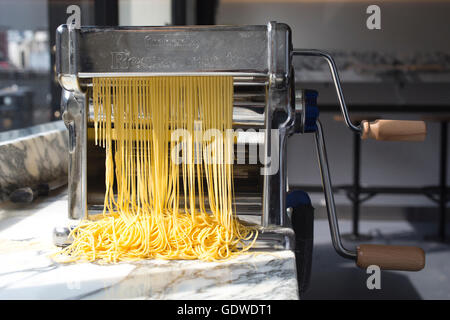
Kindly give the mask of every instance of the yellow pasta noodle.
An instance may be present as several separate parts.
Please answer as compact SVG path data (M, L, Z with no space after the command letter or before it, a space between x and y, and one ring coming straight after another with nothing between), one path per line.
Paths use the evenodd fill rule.
M226 76L167 76L163 77L127 77L93 78L93 95L95 143L105 148L106 158L104 213L82 222L72 231L73 242L56 255L59 261L72 261L76 260L110 262L125 261L149 258L172 259L198 259L210 261L226 259L249 249L256 239L257 233L255 228L241 223L235 216L232 162L229 158L233 147L233 138L225 133L232 128L233 92L233 78ZM181 132L187 135L174 135Z

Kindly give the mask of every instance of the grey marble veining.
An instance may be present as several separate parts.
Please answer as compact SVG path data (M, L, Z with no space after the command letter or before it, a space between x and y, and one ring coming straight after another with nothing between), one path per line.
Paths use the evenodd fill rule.
M18 188L25 187L33 187L40 183L47 183L67 176L68 161L67 144L67 131L62 123L59 122L54 124L29 129L31 134L25 136L18 133L10 132L2 133L3 137L8 134L10 139L0 142L0 201L6 200L11 192Z
M64 193L48 198L41 198L31 205L16 205L6 202L0 207L0 272L0 299L203 299L298 299L298 291L295 266L295 256L291 250L277 250L246 254L227 261L220 262L145 260L139 262L102 265L92 263L70 264L57 264L48 256L57 250L52 243L52 228L65 222L67 207L67 197Z
M0 144L2 144L9 141L27 137L30 136L40 134L51 131L57 130L62 131L67 130L62 120L45 123L24 128L0 132Z

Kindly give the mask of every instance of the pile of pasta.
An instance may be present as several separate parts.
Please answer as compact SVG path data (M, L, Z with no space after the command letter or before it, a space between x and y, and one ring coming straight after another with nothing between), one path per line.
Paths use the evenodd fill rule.
M81 222L71 233L74 242L56 255L59 261L83 261L114 262L153 258L166 259L199 259L209 261L226 259L248 250L258 236L255 227L243 224L236 216L233 201L233 161L228 161L233 147L233 137L224 133L232 127L233 93L233 78L226 76L165 76L161 77L123 77L93 78L92 92L94 112L95 144L105 148L106 158L104 213ZM193 139L196 135L203 137L211 132L220 132L207 139ZM177 130L190 133L174 139L173 133Z

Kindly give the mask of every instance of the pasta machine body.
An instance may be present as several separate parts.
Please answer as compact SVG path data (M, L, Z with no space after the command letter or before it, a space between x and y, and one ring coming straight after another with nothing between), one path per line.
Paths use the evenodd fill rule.
M56 68L59 81L63 89L62 102L63 119L69 130L69 218L76 221L103 209L105 160L104 152L94 144L93 134L92 79L96 77L163 76L173 75L194 76L227 75L234 78L234 89L233 128L243 130L237 142L248 145L239 152L248 153L253 143L259 145L260 164L250 163L248 155L244 164L234 164L237 215L260 215L260 229L261 239L275 240L282 248L296 249L299 277L307 278L311 259L312 241L312 208L307 195L296 193L288 194L286 145L288 137L295 133L315 132L320 166L333 242L338 253L347 258L358 260L358 252L346 249L341 243L335 209L323 135L316 104L317 92L296 88L292 60L297 56L316 56L324 58L329 64L345 123L350 129L364 134L364 125L356 126L350 121L334 60L327 53L314 50L295 50L292 45L290 28L286 24L270 22L266 25L250 26L82 27L78 29L71 25L61 25L56 32ZM424 264L423 251L401 251L411 256L416 263L410 269L420 269ZM56 229L55 240L59 245L68 244L67 229ZM405 269L399 258L393 266L398 269ZM417 126L410 130L417 132Z
M57 51L56 64L59 82L63 88L63 117L70 131L69 200L69 217L75 219L85 218L88 214L99 210L103 203L104 193L104 156L102 150L93 144L92 132L93 128L92 77L119 76L216 75L230 75L234 80L233 128L245 130L253 129L254 135L245 141L250 144L260 142L261 164L275 163L278 168L272 174L261 174L265 167L257 164L236 164L234 171L238 212L261 214L261 226L265 228L280 227L290 227L286 215L286 143L288 135L294 132L295 114L293 83L293 72L291 64L291 31L286 24L271 23L266 26L165 27L121 27L111 28L83 27L76 29L63 25L57 29ZM263 143L272 140L272 144Z

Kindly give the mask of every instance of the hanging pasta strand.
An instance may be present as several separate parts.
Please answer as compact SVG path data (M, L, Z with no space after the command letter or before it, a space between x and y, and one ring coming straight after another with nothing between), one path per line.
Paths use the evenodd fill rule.
M245 226L236 218L233 206L234 195L232 161L230 155L233 149L233 140L226 132L232 128L233 78L225 76L171 76L167 77L141 77L93 78L93 96L95 144L104 148L106 156L104 213L100 217L83 221L72 231L73 243L56 255L60 261L86 261L115 262L150 258L171 259L199 259L208 261L226 259L249 249L256 239L257 232L254 227ZM172 138L176 130L182 130L181 142ZM181 163L174 162L173 155L178 156L181 145Z

